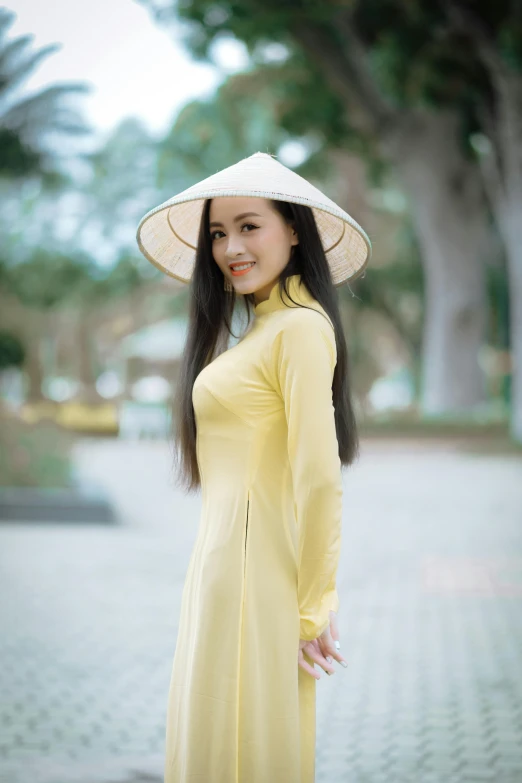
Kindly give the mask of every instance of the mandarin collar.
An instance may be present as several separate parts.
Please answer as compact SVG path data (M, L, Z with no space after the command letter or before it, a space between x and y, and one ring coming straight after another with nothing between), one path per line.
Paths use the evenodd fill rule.
M285 296L284 292L280 296L279 289L279 280L277 280L271 290L268 298L264 300L254 307L255 317L287 307L295 307L296 305ZM309 303L312 298L310 293L301 279L301 274L293 274L287 280L287 286L290 297L296 302L304 304Z

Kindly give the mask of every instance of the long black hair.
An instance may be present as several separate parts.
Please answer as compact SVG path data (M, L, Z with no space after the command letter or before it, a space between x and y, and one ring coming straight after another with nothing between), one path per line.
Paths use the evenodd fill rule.
M190 492L201 487L196 452L196 422L192 399L193 383L202 369L228 347L228 337L232 334L232 318L236 297L235 291L225 291L223 273L213 258L209 219L211 199L206 199L202 213L191 290L187 341L181 363L173 415L176 471L178 475L178 484ZM280 275L278 282L280 294L284 291L290 298L286 281L292 274L298 274L312 295L322 306L333 324L337 350L337 361L332 382L332 393L340 461L344 465L350 465L358 455L359 445L356 421L351 398L348 353L339 310L337 291L332 282L330 270L318 231L312 209L303 205L273 200L272 205L298 234L299 244L293 247L288 263ZM243 296L249 322L255 302L253 293Z

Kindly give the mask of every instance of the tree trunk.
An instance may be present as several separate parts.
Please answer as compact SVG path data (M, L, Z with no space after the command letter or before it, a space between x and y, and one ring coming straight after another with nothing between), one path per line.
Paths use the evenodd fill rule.
M504 240L506 244L506 251L510 291L510 335L512 364L511 423L511 434L517 442L522 443L522 219L522 199L510 207L511 214L505 218Z
M485 397L485 383L478 359L485 333L487 308L485 266L483 252L486 241L487 217L480 174L475 166L465 158L458 141L458 118L450 113L416 114L408 113L408 121L399 123L383 142L384 152L393 164L410 200L413 219L421 249L425 280L425 312L423 341L422 410L429 414L462 412L482 402Z
M340 10L335 16L336 33L327 25L301 18L294 23L292 33L322 71L329 85L346 107L348 121L352 127L378 140L385 158L393 165L410 199L414 222L421 249L425 274L426 300L422 392L422 409L430 413L457 412L481 402L485 396L485 385L478 362L478 353L483 339L486 320L485 270L481 251L487 224L482 186L477 172L459 147L460 129L457 115L449 112L421 112L397 109L381 90L366 46L359 38L353 24L353 10L340 3Z
M46 315L40 311L36 311L29 308L22 308L24 319L19 326L20 332L26 351L26 359L24 367L28 383L27 394L27 401L31 403L37 403L46 399L43 393L43 384L45 377L43 358L44 341L47 331Z
M487 191L489 195L499 230L505 245L510 295L510 341L512 365L511 406L511 434L517 442L522 443L522 210L522 78L519 73L509 70L503 63L494 57L486 61L490 68L497 93L496 116L487 122L485 129L493 146L492 150L481 158L481 166Z
M94 404L100 402L101 398L96 388L96 378L94 368L94 346L92 333L93 327L89 310L86 308L80 310L78 315L77 330L77 369L80 386L79 399L83 402L90 404Z
M25 343L26 353L26 359L25 368L28 380L27 401L31 403L39 402L44 399L42 388L44 378L40 352L41 352L41 341L36 331L33 335L29 334Z
M449 20L456 30L467 35L474 44L478 56L489 73L495 96L493 106L485 99L479 113L484 133L490 143L478 151L486 190L505 246L510 294L510 337L512 366L511 431L515 440L522 444L522 182L522 77L518 64L506 54L506 49L499 45L497 37L493 36L479 13L465 6L448 4L447 12Z

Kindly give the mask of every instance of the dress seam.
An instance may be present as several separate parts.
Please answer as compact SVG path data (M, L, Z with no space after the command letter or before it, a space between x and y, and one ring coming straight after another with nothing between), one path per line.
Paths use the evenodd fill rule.
M224 408L230 413L232 414L242 421L244 424L252 429L254 429L253 425L245 419L239 414L234 410L225 404L221 398L206 386L206 391Z
M244 608L246 589L246 564L248 527L250 508L250 486L246 494L247 499L245 533L243 550L244 556L242 583L241 608L240 619L240 628L238 636L238 678L237 693L236 716L236 732L237 742L236 765L236 783L239 783L239 766L240 748L239 743L240 721L240 698L242 671L243 626L244 624Z

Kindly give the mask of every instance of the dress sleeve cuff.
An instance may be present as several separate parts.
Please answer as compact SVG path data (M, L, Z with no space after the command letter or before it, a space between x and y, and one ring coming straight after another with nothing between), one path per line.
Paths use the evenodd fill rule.
M325 596L322 603L322 609L318 614L311 616L300 616L300 639L310 641L319 637L330 624L330 611L338 612L339 606L339 598L336 588Z

